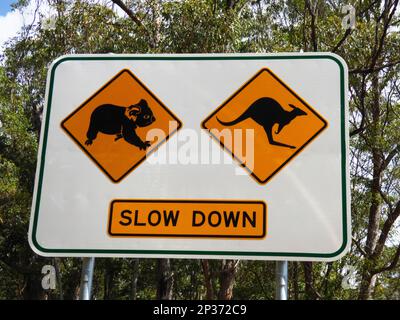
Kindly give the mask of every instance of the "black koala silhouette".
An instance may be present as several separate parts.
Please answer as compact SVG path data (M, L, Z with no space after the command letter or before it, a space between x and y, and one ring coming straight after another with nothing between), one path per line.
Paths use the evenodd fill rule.
M141 99L137 104L126 107L109 104L100 105L92 112L90 120L89 128L87 132L87 139L85 143L87 146L91 145L96 138L98 133L99 132L110 135L116 135L115 141L122 138L127 142L137 147L141 150L144 150L151 145L149 141L142 141L135 131L136 127L145 127L150 125L156 120L145 99Z
M267 135L270 145L285 147L293 149L297 147L275 141L272 134L272 129L275 124L278 124L278 128L275 133L277 134L294 119L299 116L307 115L307 113L291 104L288 105L293 109L289 111L284 110L280 104L274 99L267 97L263 97L252 103L244 113L235 120L228 122L224 122L217 118L220 123L224 125L231 126L250 118L263 127Z

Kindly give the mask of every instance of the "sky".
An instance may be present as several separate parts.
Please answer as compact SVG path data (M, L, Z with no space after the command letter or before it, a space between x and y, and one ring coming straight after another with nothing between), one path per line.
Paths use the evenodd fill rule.
M11 10L10 4L16 1L14 0L0 0L0 16L2 16L6 14L7 12Z
M22 13L18 11L11 11L12 9L10 5L17 0L0 0L0 53L4 44L8 39L16 35L23 25L25 20L27 24L32 21L33 14L32 10L32 6L29 6L26 11L22 15Z
M34 18L35 9L37 8L37 4L40 3L40 7L39 9L40 13L48 17L51 16L51 10L49 6L46 1L34 0L30 0L30 4L21 13L19 10L15 11L16 10L12 11L11 4L17 2L17 0L0 0L0 54L3 50L3 46L7 40L17 35L18 31L20 31L23 25L28 25L32 23ZM116 13L120 16L126 15L119 7L115 7L114 9ZM103 1L106 3L108 1Z

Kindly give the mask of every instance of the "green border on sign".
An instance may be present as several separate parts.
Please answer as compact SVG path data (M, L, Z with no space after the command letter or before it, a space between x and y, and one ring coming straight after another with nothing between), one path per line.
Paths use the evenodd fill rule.
M44 124L43 138L40 162L38 181L34 211L32 234L32 243L36 249L44 253L97 254L137 254L192 255L239 256L256 256L289 257L332 258L342 253L346 248L349 241L347 231L348 226L347 215L347 175L346 171L347 155L346 151L345 100L345 75L343 65L339 59L330 54L310 55L291 55L263 56L259 55L249 56L160 56L112 56L108 57L100 56L69 56L62 58L55 62L51 69L50 80L47 103L46 118ZM86 61L101 60L199 60L262 60L280 60L284 59L291 60L328 59L338 64L340 71L341 130L341 167L342 171L341 175L342 185L342 236L343 242L340 248L336 251L332 253L268 252L214 251L169 250L129 250L95 249L50 249L42 247L37 241L36 236L40 203L47 144L47 139L53 92L55 72L57 67L62 63L66 61L82 60Z

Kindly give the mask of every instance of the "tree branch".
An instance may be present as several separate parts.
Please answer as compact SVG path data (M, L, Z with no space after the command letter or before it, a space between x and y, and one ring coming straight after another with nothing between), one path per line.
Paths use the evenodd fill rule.
M354 136L362 132L365 128L365 126L360 125L360 127L353 130L349 133L350 137Z
M383 191L382 188L379 188L379 193L382 198L387 205L388 205L390 212L394 211L393 210L392 204L391 203L386 195Z
M357 248L364 257L367 257L367 253L365 251L361 246L361 245L358 240L354 237L352 237L353 242L355 243Z
M400 258L400 245L399 245L393 257L391 262L388 266L373 270L371 273L373 275L387 271L394 270L392 269L396 268Z
M315 4L313 9L311 6L311 0L306 0L305 3L308 10L310 14L311 18L311 40L313 47L313 51L317 51L318 49L316 35L316 15L317 1Z
M119 6L131 19L133 21L139 26L145 29L146 29L140 19L134 14L132 10L127 7L123 2L122 0L112 0L112 2Z
M378 240L376 244L375 249L372 255L372 258L377 258L382 252L386 241L389 235L389 233L396 220L397 220L400 215L400 200L399 200L394 210L390 213L383 226Z
M349 28L348 28L339 42L335 45L331 51L335 53L341 46L345 41L350 34L352 33L353 29Z
M349 72L351 74L367 74L377 72L382 70L383 69L395 66L395 65L400 64L400 59L386 64L378 67L374 67L364 68L365 69L360 68L350 69Z
M392 3L388 2L384 3L387 4L384 9L382 13L382 18L388 11L388 15L384 22L383 29L381 36L378 43L378 47L375 51L372 57L370 65L370 69L374 69L376 65L376 63L383 49L388 29L391 21L397 8L397 7L399 0L396 0ZM393 8L391 12L390 13L390 8L393 3Z
M150 33L147 28L143 25L142 21L136 16L132 10L128 8L122 0L112 0L112 2L120 7L129 17L136 25L143 29L147 36L149 36L149 40L150 38L151 40ZM151 48L154 48L154 45L150 39L150 44Z
M391 161L400 151L400 145L397 145L388 155L385 159L382 165L383 169L384 169L388 166Z
M361 91L359 94L355 89L357 97L359 97L360 103L360 108L358 108L362 116L360 126L350 132L350 137L351 137L362 132L367 127L365 126L366 118L365 103L366 87L365 83L366 79L366 74L362 75Z
M362 10L358 11L357 16L361 17L366 13L374 6L380 1L378 0L374 0L376 1L371 2L367 7Z
M376 66L378 59L382 52L389 27L394 15L396 11L399 0L395 0L394 2L389 1L385 2L385 6L383 10L381 15L376 23L375 32L375 41L373 53L370 60L369 67L364 69L358 68L350 70L349 71L350 74L364 74L373 73L381 70L387 67L390 67L399 63L400 63L400 59L391 63L377 67ZM378 22L384 17L383 29L378 41ZM391 6L394 9L390 10Z

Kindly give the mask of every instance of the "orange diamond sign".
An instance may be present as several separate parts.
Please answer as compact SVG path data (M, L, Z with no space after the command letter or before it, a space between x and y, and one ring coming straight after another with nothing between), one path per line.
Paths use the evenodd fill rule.
M145 160L146 156L155 150L181 127L181 121L133 74L130 70L124 69L116 75L104 85L81 105L61 123L62 127L66 132L76 143L113 182L118 182Z
M202 126L210 132L212 138L216 140L261 184L266 183L292 159L298 154L327 127L327 121L291 88L269 69L263 68L249 80L230 97L208 117L203 121Z

